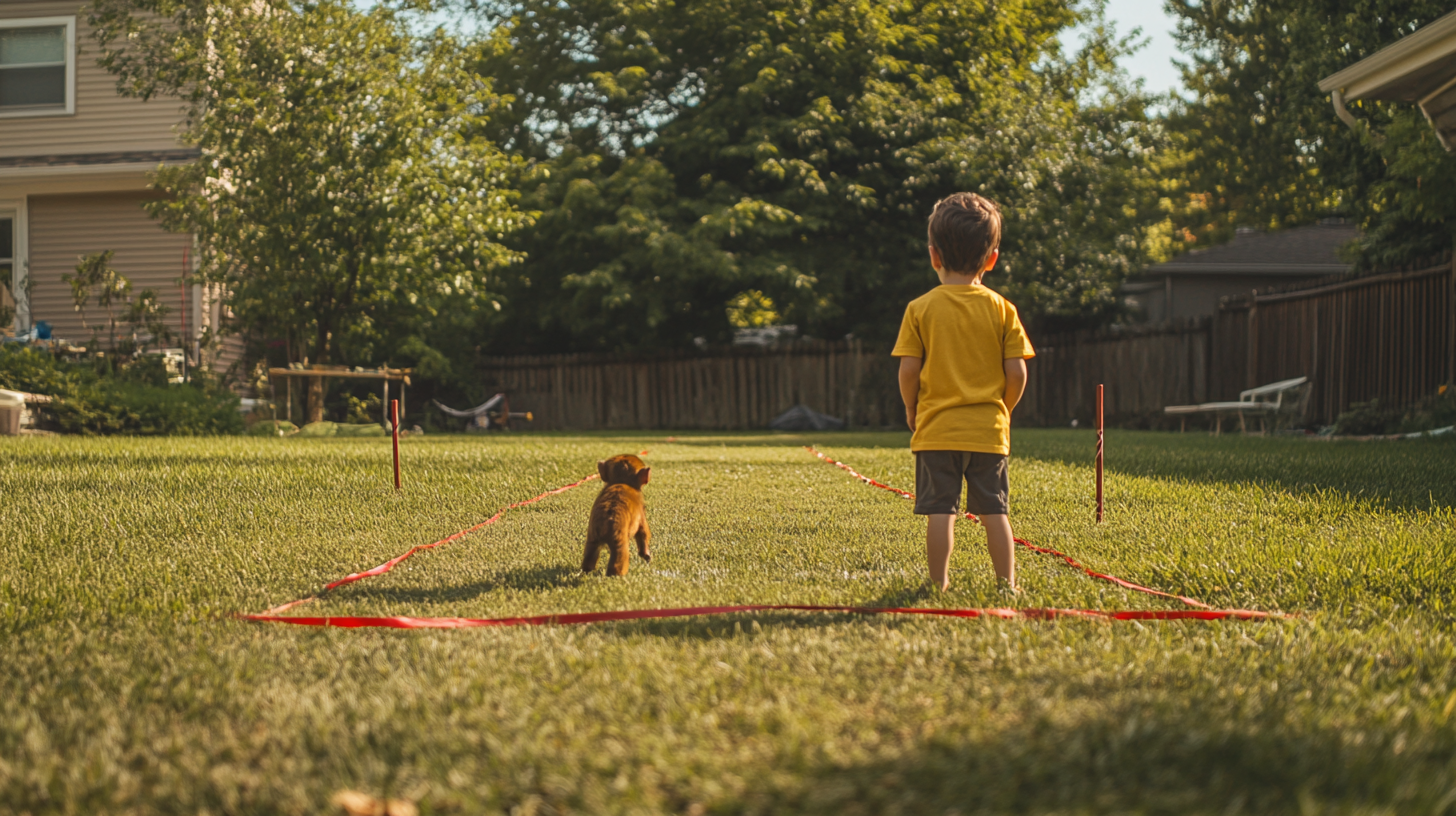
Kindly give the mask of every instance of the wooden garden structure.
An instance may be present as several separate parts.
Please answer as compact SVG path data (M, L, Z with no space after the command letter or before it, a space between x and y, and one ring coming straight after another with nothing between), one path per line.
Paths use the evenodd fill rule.
M388 425L388 408L390 400L390 382L400 382L399 414L402 419L405 414L405 394L410 382L411 369L366 369L341 366L310 366L294 368L270 368L268 372L273 392L273 398L276 404L276 378L284 380L286 391L286 419L293 422L293 380L302 378L309 380L310 391L322 395L322 380L328 379L381 380L383 414L381 424Z

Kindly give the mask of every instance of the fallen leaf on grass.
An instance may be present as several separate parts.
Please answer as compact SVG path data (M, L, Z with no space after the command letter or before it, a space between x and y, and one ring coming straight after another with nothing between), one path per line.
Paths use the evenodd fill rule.
M400 799L381 799L362 792L350 790L342 790L335 793L331 799L332 803L341 808L350 816L418 816L418 808L413 802Z

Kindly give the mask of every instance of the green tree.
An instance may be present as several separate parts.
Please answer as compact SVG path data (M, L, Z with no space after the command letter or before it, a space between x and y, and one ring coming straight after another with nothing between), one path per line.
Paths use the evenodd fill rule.
M1351 106L1363 126L1355 133L1336 118L1329 98L1316 87L1323 78L1370 55L1450 11L1449 3L1421 0L1168 0L1167 6L1179 19L1177 38L1188 61L1183 73L1189 99L1168 120L1182 150L1183 161L1170 165L1167 172L1182 195L1182 210L1170 224L1190 245L1224 240L1240 225L1274 229L1306 223L1331 214L1356 218L1366 233L1355 253L1365 267L1404 262L1449 248L1456 203L1448 193L1456 176L1456 161L1442 149L1414 105L1366 101Z
M1082 11L1066 0L1019 0L991 5L975 0L695 0L691 2L518 0L485 7L492 40L478 67L513 104L488 125L493 139L532 162L517 182L539 221L515 240L527 259L506 290L505 311L488 326L490 347L501 350L614 349L688 345L695 336L726 339L731 305L759 292L783 319L819 336L857 335L880 339L893 335L905 303L935 283L925 256L925 222L934 200L960 189L976 190L1001 202L1008 219L1002 267L989 278L1043 327L1096 324L1117 312L1116 283L1144 257L1145 223L1157 220L1158 192L1149 159L1161 139L1144 114L1145 99L1117 74L1111 59L1123 47L1101 23L1100 5ZM1069 55L1059 39L1078 22L1093 27L1088 47Z
M433 338L451 339L453 326L473 324L476 311L497 309L500 271L517 257L501 240L525 221L504 181L512 160L482 136L499 101L483 78L465 69L468 52L441 31L412 38L408 18L384 6L362 14L340 0L207 0L98 0L91 15L103 48L102 64L117 74L122 92L143 97L169 93L186 99L190 113L183 140L201 149L200 161L158 171L155 185L171 194L152 209L168 227L198 236L201 280L224 284L235 326L256 339L290 339L293 358L318 363L377 363L405 357L443 359Z
M71 289L74 310L79 313L84 328L90 328L86 318L86 308L94 296L97 305L105 309L111 349L116 350L116 309L127 307L131 299L132 285L129 279L110 266L115 251L108 250L99 253L79 257L74 274L63 275L62 279Z

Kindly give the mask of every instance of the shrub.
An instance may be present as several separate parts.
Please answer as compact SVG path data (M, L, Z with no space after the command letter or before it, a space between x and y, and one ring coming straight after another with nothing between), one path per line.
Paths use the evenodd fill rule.
M1401 422L1400 430L1407 432L1424 431L1456 425L1456 387L1442 386L1437 393L1420 400L1407 411Z
M327 421L320 421L304 425L300 430L300 435L306 437L360 437L383 436L389 435L381 425L372 423L363 424L338 423Z
M269 437L291 435L299 430L295 424L286 420L262 419L249 426L245 432L246 435L251 436Z
M144 357L113 369L111 358L99 358L93 362L66 363L37 348L0 348L0 388L50 395L56 400L39 412L42 425L60 432L86 434L185 435L234 434L244 430L237 397L206 374L196 375L189 384L167 386L165 367L159 359Z
M1334 433L1338 435L1371 435L1393 433L1402 418L1402 410L1393 408L1383 408L1378 399L1360 403L1352 403L1349 409L1338 416L1334 424Z
M1339 415L1334 423L1334 433L1341 435L1369 435L1424 431L1456 424L1456 389L1443 385L1439 391L1416 402L1405 408L1382 407L1378 399L1363 403L1352 403L1349 410Z

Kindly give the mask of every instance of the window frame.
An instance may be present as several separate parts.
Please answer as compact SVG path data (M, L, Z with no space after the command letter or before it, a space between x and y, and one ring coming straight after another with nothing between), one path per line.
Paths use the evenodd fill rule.
M28 109L5 111L0 109L0 119L29 118L75 115L76 65L76 15L68 16L0 19L0 30L65 26L65 101L63 106L33 107Z
M12 266L10 285L12 298L15 302L16 313L12 327L15 332L20 333L30 330L31 316L29 298L26 291L29 273L28 224L27 200L24 196L8 199L0 197L0 216L11 218L13 231Z

